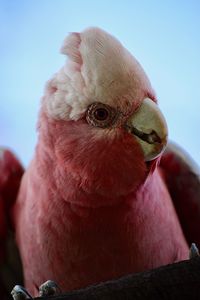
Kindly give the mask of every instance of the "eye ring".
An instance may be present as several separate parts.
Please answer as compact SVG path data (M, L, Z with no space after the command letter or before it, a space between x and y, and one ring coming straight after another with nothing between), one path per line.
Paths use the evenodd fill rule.
M99 102L96 102L89 105L86 115L86 119L88 123L94 126L102 128L107 128L112 126L116 120L117 116L117 112L116 109L110 106Z

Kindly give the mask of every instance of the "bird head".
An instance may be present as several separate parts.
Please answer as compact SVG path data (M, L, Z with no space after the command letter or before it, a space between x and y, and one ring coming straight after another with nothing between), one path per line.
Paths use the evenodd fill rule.
M66 64L47 84L45 95L42 102L39 130L45 144L49 146L54 154L54 161L63 174L67 174L79 182L79 186L85 191L105 196L119 197L134 191L143 183L149 172L148 162L159 158L167 142L167 128L165 120L157 105L155 95L150 83L144 71L138 62L122 45L119 41L99 28L90 28L80 33L71 33L64 41L61 52L68 57Z

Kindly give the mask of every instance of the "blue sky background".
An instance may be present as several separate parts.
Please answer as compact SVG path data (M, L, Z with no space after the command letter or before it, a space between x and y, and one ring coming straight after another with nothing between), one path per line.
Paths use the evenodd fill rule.
M36 123L40 100L45 82L64 64L65 57L58 52L65 36L72 31L80 31L89 26L98 26L109 32L118 38L140 62L148 75L157 94L160 106L166 118L169 128L169 137L187 150L200 166L200 1L171 0L165 1L116 1L103 0L99 1L35 0L0 0L0 144L11 147L18 155L26 167L33 155L37 137L36 132Z

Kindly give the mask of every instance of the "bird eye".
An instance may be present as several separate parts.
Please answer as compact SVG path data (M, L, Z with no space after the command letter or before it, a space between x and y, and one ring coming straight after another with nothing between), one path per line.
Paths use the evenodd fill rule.
M109 113L107 109L105 108L97 108L94 113L95 118L99 121L103 121L107 119L109 117Z
M86 118L89 124L91 124L94 126L104 128L108 127L112 125L116 119L117 114L116 110L108 105L101 103L97 102L92 104L88 107Z

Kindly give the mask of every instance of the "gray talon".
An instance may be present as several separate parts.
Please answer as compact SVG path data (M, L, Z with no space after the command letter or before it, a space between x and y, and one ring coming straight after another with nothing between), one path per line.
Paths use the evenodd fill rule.
M189 251L189 257L190 259L200 256L199 251L195 243L192 243Z
M54 281L50 280L49 280L45 282L39 287L39 295L40 297L56 295L61 293L61 289L60 288Z
M14 300L20 300L33 299L32 297L24 287L19 285L15 285L11 292L11 294Z

